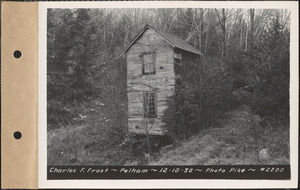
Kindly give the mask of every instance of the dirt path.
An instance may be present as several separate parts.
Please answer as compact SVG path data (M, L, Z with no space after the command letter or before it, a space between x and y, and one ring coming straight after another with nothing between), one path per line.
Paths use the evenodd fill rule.
M158 161L150 163L150 165L215 165L222 164L220 165L256 164L263 164L258 158L258 153L261 148L258 142L259 137L260 137L256 130L258 127L261 120L259 116L253 115L248 106L241 106L241 107L226 114L226 118L220 122L220 128L213 128L203 131L178 147L168 151L162 152L162 156Z

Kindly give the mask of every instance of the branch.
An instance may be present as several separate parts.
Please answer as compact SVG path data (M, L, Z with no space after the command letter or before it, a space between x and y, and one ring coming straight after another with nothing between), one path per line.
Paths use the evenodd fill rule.
M222 23L221 17L217 9L215 7L215 11L217 14L218 19L220 24Z
M285 21L282 27L282 29L284 29L286 25L289 20L290 14L292 13L289 12L288 16L287 16Z
M228 12L227 13L225 17L227 19L228 19L233 15L236 13L232 11L234 11L234 9L232 9Z
M219 19L219 24L220 24L222 29L226 28L224 26L224 22L223 24L222 19L219 13L215 7L215 12L217 13L218 21ZM226 18L225 17L225 19L226 19Z
M100 77L102 75L113 65L114 61L118 60L119 58L123 56L124 52L116 58L112 60L106 62L102 64L92 67L94 69L100 66L101 66L105 65L109 63L109 65L105 68L104 68L100 74L95 77Z
M125 52L122 53L116 58L112 60L107 61L101 64L96 65L92 66L92 69L96 69L96 68L107 64L114 61L118 60L124 53Z

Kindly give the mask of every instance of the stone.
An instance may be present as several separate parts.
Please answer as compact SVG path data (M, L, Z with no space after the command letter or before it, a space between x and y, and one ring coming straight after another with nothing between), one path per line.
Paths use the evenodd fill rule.
M270 155L268 149L262 149L259 153L259 158L260 160L265 161L269 159L270 159Z

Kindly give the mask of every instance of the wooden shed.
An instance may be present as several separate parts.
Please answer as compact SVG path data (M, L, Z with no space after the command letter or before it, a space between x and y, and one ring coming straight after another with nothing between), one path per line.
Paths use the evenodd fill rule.
M171 34L161 31L150 26L146 25L130 43L125 49L127 65L127 82L128 104L128 133L146 135L167 135L170 128L175 127L165 122L166 118L174 121L174 113L168 113L168 107L169 107L175 104L175 98L176 78L180 78L179 73L176 73L176 67L180 67L184 66L186 60L197 60L201 55L199 51L183 40Z

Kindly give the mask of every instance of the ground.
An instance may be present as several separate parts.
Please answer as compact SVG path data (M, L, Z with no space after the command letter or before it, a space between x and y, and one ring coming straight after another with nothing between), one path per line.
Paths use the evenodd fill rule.
M264 123L260 117L253 114L248 106L243 105L236 109L225 114L225 118L221 120L219 128L211 128L201 132L182 144L169 150L161 150L161 156L156 161L152 161L149 165L233 165L282 164L289 164L289 131L286 125L278 128L263 126ZM268 156L263 155L264 151L267 151Z
M74 118L75 123L67 126L61 126L60 128L52 130L48 130L47 135L47 159L48 165L101 165L124 164L126 158L130 156L127 150L118 146L122 141L117 136L119 135L118 131L111 130L113 123L112 119L107 111L110 107L100 99L93 99L84 105L81 110L77 108L78 116ZM120 160L120 154L125 158Z
M225 114L223 119L219 121L219 126L205 130L178 145L164 147L158 152L152 154L150 160L147 154L141 154L135 157L129 147L120 147L121 142L113 141L115 134L107 133L109 124L111 120L106 114L105 109L105 105L96 101L89 104L90 109L84 111L86 117L83 117L85 121L82 125L63 127L48 132L47 140L48 144L48 165L137 165L141 164L156 165L221 165L276 164L289 164L289 126L273 126L270 122L266 122L258 116L253 114L248 106L243 105L236 109Z

